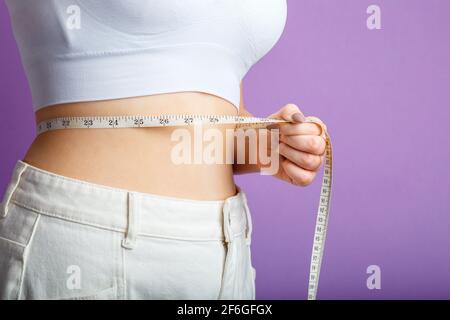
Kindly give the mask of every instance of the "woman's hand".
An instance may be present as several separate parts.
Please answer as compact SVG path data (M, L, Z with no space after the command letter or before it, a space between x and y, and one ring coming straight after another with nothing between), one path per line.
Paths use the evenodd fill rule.
M275 176L294 185L301 186L308 186L314 179L323 162L326 149L326 139L325 135L326 127L321 120L315 117L305 117L298 107L292 104L288 104L279 111L268 118L287 120L292 123L282 123L269 126L270 129L279 129L279 144L280 164L278 172Z

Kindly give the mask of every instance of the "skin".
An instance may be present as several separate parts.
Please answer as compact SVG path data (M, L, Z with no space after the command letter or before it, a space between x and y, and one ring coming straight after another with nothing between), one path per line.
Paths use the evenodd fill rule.
M175 165L170 158L171 149L176 143L170 140L173 128L85 129L56 130L44 133L35 138L25 156L23 161L39 168L65 176L98 184L128 190L174 197L198 200L222 200L236 194L236 190L233 175L260 171L261 164L209 164ZM237 109L229 102L217 96L198 92L180 92L122 99L64 104L46 107L36 111L36 123L56 117L71 116L119 115L199 114L204 115L238 115ZM301 119L303 115L295 105L289 104L270 117L292 121L293 115L297 122L280 125L280 171L274 176L294 185L305 186L312 182L323 161L323 154L325 150L325 141L321 135L321 127L312 123L298 122L300 120L320 120L312 117ZM252 116L245 108L241 93L241 100L239 114L243 116ZM234 126L223 125L215 127L223 131Z

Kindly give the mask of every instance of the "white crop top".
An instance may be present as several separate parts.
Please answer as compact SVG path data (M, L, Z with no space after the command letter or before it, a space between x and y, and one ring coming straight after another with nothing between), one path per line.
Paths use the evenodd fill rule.
M114 99L164 93L190 91L205 92L224 98L239 108L240 96L240 82L250 68L272 48L282 34L286 21L287 7L286 0L63 0L6 0L10 14L15 36L32 93L34 110L47 106L60 103Z

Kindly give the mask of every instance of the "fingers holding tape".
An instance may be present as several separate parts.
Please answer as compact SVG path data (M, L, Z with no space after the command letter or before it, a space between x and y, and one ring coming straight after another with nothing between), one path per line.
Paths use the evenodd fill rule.
M326 138L327 134L327 127L323 122L323 121L316 117L310 116L308 117L307 117L305 122L313 123L317 125L319 127L320 131L319 137L320 136Z

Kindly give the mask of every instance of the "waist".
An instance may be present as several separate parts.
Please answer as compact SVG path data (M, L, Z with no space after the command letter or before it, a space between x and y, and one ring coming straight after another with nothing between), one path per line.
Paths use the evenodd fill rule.
M97 184L139 192L200 200L221 200L234 195L236 191L233 179L233 169L231 164L222 162L209 164L203 162L179 163L173 157L173 151L178 142L173 140L174 131L180 128L122 128L118 129L71 129L46 132L35 139L23 160L35 167L61 175ZM76 116L86 116L188 114L199 114L236 115L236 108L224 100L210 95L198 93L177 93L127 99L54 106L39 110L36 115L36 122L57 117ZM213 129L223 132L231 126L220 126ZM193 138L195 128L185 128ZM221 148L227 147L225 142Z
M10 203L5 203L9 207L14 204L40 214L77 223L124 233L131 228L129 223L133 222L133 231L140 235L188 240L211 241L225 241L224 233L225 211L229 214L231 224L229 228L236 235L243 233L247 228L247 219L248 209L245 195L239 188L237 194L220 201L201 201L147 194L93 184L61 176L33 167L22 161L18 161L13 174L13 178L7 189L6 199L10 198ZM23 213L15 210L13 214Z

